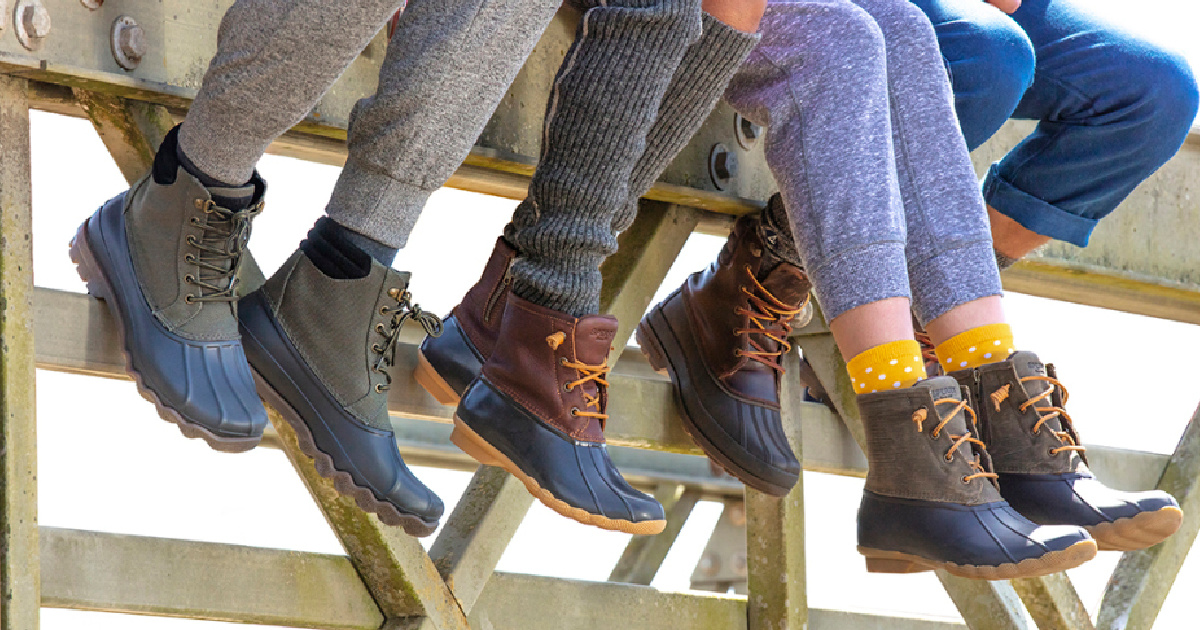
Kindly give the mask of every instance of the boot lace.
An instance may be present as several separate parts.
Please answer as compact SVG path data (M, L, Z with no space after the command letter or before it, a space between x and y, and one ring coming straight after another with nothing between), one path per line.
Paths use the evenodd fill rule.
M1047 422L1055 418L1059 418L1060 422L1067 430L1063 431L1051 430L1053 435L1064 445L1050 450L1051 455L1056 455L1064 451L1074 451L1083 453L1087 448L1077 443L1073 422L1068 414L1062 407L1054 406L1034 407L1040 417L1031 432L1036 435ZM1069 396L1067 390L1057 379L1048 376L1032 375L1018 379L1023 384L1028 381L1041 381L1049 383L1047 389L1040 394L1031 398L1019 406L1019 411L1023 413L1030 407L1051 396L1056 387L1062 390L1062 401L1064 406Z
M184 296L187 303L230 301L236 300L235 290L238 284L237 274L241 257L249 240L252 219L262 212L265 204L261 201L242 210L232 210L220 206L210 199L196 202L198 208L210 217L204 222L197 217L192 217L189 222L203 231L199 239L192 235L187 236L187 243L198 250L198 254L189 253L185 255L185 262L199 266L199 271L197 275L187 274L184 278L185 282L198 287L199 292Z
M792 330L791 319L802 312L807 300L794 310L777 298L758 281L749 265L744 268L753 285L752 289L744 285L738 287L749 299L749 308L738 305L734 310L735 314L748 316L751 327L734 329L734 335L750 334L749 341L753 349L747 350L740 348L735 350L736 356L745 357L760 362L781 374L785 372L780 363L780 357L791 349L791 344L786 340ZM767 350L753 335L760 335L779 344L777 350Z
M957 449L964 444L970 444L975 454L974 460L969 463L974 473L967 475L962 478L963 483L968 483L972 480L982 478L995 479L999 476L987 468L981 458L986 449L986 445L980 440L974 437L969 431L961 435L948 434L953 443L944 455L946 462L952 462ZM955 404L954 409L948 414L944 416L939 416L941 422L931 431L932 437L938 438L946 425L960 412L966 413L972 426L977 426L977 418L974 411L965 400L959 400L952 397L934 400L935 409L938 405L947 404ZM913 413L912 418L918 432L923 432L923 426L928 417L928 409L921 408Z
M564 356L561 360L561 364L566 367L577 370L582 377L577 380L567 383L564 389L568 392L588 382L595 382L599 388L597 394L592 394L586 391L581 391L587 407L596 411L584 410L573 408L570 415L599 419L601 426L601 430L605 430L608 414L602 412L601 392L609 385L605 378L610 370L606 360L599 365L592 365L577 361L568 361Z
M394 365L400 335L404 322L410 319L417 322L429 336L437 337L442 334L443 324L440 318L434 314L426 311L411 302L412 294L396 287L388 290L388 295L398 303L395 307L384 306L380 308L380 314L392 317L387 325L379 322L374 330L385 338L384 345L372 344L372 350L379 355L371 370L382 375L386 378L386 384L376 384L374 389L379 394L389 389L393 379L387 369Z

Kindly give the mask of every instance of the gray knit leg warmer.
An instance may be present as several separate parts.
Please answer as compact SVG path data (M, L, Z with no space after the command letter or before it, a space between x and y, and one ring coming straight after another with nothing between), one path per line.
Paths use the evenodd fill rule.
M647 136L657 116L662 99L687 49L701 35L700 0L620 0L589 9L582 17L574 42L556 78L549 98L540 161L525 201L520 204L505 235L521 254L512 266L514 293L531 302L576 316L598 312L601 283L599 264L618 247L612 228L615 216L628 206L632 169L645 151Z
M613 232L618 234L628 228L636 216L638 199L650 189L677 154L684 148L704 122L722 95L726 86L761 37L756 33L747 33L731 27L705 12L702 16L703 32L700 39L688 48L664 96L656 119L647 136L645 151L635 165L631 175L629 204L614 217Z

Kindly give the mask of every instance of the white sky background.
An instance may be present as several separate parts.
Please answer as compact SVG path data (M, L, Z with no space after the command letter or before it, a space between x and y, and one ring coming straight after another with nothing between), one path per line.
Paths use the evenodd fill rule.
M265 448L238 455L218 454L157 418L150 404L138 397L131 383L38 371L39 504L41 525L334 553L344 553L281 452ZM1071 390L1071 411L1088 442L1169 453L1197 404L1196 389L1166 379L1167 375L1190 374L1192 366L1178 350L1200 348L1200 328L1013 294L1006 303L1020 344L1055 362ZM953 606L933 576L868 576L854 548L854 518L862 481L806 472L809 606L958 618ZM35 112L33 122L35 273L38 286L83 291L65 252L78 224L103 201L126 186L88 123ZM412 288L419 304L440 314L449 310L476 278L515 202L445 189L435 195L395 267L414 272ZM629 537L569 522L536 504L499 564L501 570L594 580L605 580ZM260 167L270 186L267 211L255 224L252 250L267 272L280 265L321 212L339 170L284 158L266 157ZM1090 0L1097 9L1118 17L1124 26L1158 35L1200 62L1200 39L1194 38L1200 5L1184 0ZM44 629L209 630L240 627L221 623L45 609L41 615ZM683 590L721 509L718 504L698 506L654 584L662 589ZM1184 568L1156 628L1193 628L1198 606L1188 596L1200 590L1200 563L1193 558ZM693 236L658 297L713 259L721 239ZM1108 552L1071 575L1084 601L1094 611L1118 554ZM469 479L469 474L418 468L418 474L446 500L448 514ZM1116 375L1109 371L1118 357L1130 366L1148 366Z

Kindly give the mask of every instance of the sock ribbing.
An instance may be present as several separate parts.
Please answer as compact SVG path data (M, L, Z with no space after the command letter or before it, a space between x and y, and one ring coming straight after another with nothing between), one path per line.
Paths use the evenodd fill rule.
M1005 361L1014 351L1013 332L1008 324L1001 323L977 327L961 333L938 345L934 349L940 364L946 372L964 369L970 369L991 363Z

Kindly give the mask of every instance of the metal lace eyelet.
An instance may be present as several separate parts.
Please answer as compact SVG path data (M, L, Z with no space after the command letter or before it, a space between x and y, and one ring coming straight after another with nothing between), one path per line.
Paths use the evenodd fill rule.
M188 274L184 276L184 281L189 284L195 284L195 279L193 275L189 274Z
M566 365L568 361L567 361L566 357L560 357L560 364L565 366Z
M189 245L193 245L194 246L198 245L198 242L193 235L188 235L185 240Z
M948 454L944 456L945 461L947 462L951 462L954 460L953 459L952 455Z
M204 200L198 198L194 200L194 205L196 209L200 210L204 208Z
M577 416L579 415L579 411L577 407L572 407L571 411L570 409L570 414L573 416Z
M399 299L400 293L400 289L396 288L392 288L388 290L388 295L394 299Z
M381 334L386 334L384 327L382 323L380 323L375 326L375 331Z
M564 383L562 387L563 392L569 392L573 391L573 387L571 387L570 383Z
M191 294L187 294L184 298L185 303L190 305L195 303L194 296Z
M1058 453L1056 453L1055 454L1054 449L1048 449L1048 452L1049 456L1054 457L1058 455Z
M380 314L385 316L389 314L389 312L388 307L384 306L379 309Z
M195 264L197 261L195 257L191 254L187 254L186 256L185 254L185 262L189 263L190 264Z
M375 392L378 393L382 393L385 391L384 387L380 384L376 384L374 387Z
M199 219L195 217L191 217L189 220L190 223L195 226L202 226L202 224Z
M1035 430L1031 430L1031 435L1035 436L1039 435L1040 431L1040 429L1033 429Z
M373 344L372 346L372 350L377 353L382 353L384 349L377 344Z
M967 476L963 476L960 480L964 485L968 485L971 481Z
M935 441L939 439L940 437L940 432L935 431L931 431L929 434L930 439Z

